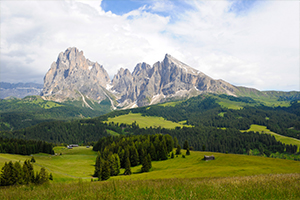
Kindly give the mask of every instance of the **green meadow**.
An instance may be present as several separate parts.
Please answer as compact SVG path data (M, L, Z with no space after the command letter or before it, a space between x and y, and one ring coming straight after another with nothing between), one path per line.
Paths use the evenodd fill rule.
M300 161L287 160L263 157L234 154L227 154L211 152L191 151L191 155L184 158L180 155L177 157L163 161L152 161L152 170L147 173L140 173L141 165L131 168L133 174L129 176L120 175L115 177L111 177L108 181L117 180L138 180L159 179L182 178L217 177L225 177L248 176L267 174L277 174L300 173ZM80 146L72 149L68 149L65 147L55 147L55 152L59 155L37 154L33 155L36 161L37 162L33 163L35 171L40 170L41 167L45 167L49 173L52 173L54 178L54 182L68 182L76 180L80 178L84 181L90 181L93 173L96 156L96 152L92 151L92 147L88 148ZM23 163L26 159L30 159L32 156L27 156L8 154L0 154L0 166L4 166L4 163L10 161L20 161ZM216 159L211 161L204 161L203 159L204 155L214 155ZM185 154L184 149L181 154ZM121 174L123 172L121 168Z
M130 114L122 115L112 118L108 118L108 120L103 122L108 122L106 123L112 122L121 124L122 123L127 124L131 124L134 122L136 122L139 126L140 128L144 128L152 126L153 127L163 127L169 129L173 129L178 126L179 127L183 127L182 123L176 123L171 121L165 120L165 119L161 117L147 116L143 116L139 113L128 113Z
M81 147L76 147L72 149L67 149L64 147L56 147L55 152L63 155L53 156L45 154L38 154L34 155L36 161L34 164L34 170L39 170L42 166L46 167L47 171L52 173L54 178L49 184L37 186L37 185L6 187L1 188L1 199L300 199L300 162L296 161L245 155L226 154L209 152L191 151L191 155L184 158L180 155L177 157L163 161L152 162L153 169L147 173L140 173L141 166L132 167L133 174L129 176L121 175L115 177L111 177L108 181L91 181L91 175L94 170L94 165L96 154L91 148ZM3 166L9 160L22 162L26 159L32 158L29 156L25 156L6 154L0 154L0 165ZM213 155L215 156L216 160L206 161L202 159L204 155ZM184 150L181 154L185 154Z
M300 144L300 140L293 138L281 135L278 134L271 131L265 126L258 125L252 124L248 130L241 130L242 132L251 131L262 133L273 135L276 139L277 141L281 141L282 143L296 145L298 146L298 151L299 153Z

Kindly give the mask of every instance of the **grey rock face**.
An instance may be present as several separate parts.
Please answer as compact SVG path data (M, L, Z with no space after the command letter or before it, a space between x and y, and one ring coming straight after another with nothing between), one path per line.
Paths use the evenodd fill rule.
M93 62L85 58L82 51L80 51L76 48L68 48L65 52L61 52L58 57L57 61L52 63L51 67L47 73L44 78L44 87L41 95L48 99L59 101L63 101L67 99L77 99L81 97L81 93L85 95L92 99L101 101L106 98L105 92L103 90L110 81L109 77L107 73L103 67L96 62Z
M131 107L148 105L166 101L171 98L186 98L207 92L216 93L223 93L233 95L236 90L236 87L222 80L215 80L201 72L190 67L167 54L162 62L155 63L152 68L148 64L144 63L137 64L132 74L122 68L112 81L112 90L117 91L120 95L119 102L121 103L126 102Z
M44 81L44 87L41 94L45 99L49 99L57 101L63 101L69 99L74 99L83 98L83 95L94 100L100 101L104 99L109 98L112 104L121 108L129 108L154 104L180 98L187 98L207 92L216 93L222 93L234 95L237 89L236 87L222 80L215 80L201 72L188 66L167 54L162 62L155 63L152 67L148 64L144 63L137 64L132 73L127 69L121 68L111 82L107 73L103 67L96 62L92 62L84 57L82 52L75 48L69 48L64 52L60 53L56 62L52 63L51 67L45 76ZM118 103L113 100L116 99Z

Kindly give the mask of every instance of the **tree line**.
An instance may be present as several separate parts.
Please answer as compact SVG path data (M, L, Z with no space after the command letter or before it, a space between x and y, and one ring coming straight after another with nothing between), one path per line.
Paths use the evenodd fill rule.
M29 140L19 139L12 139L4 138L0 137L0 153L8 153L13 154L28 155L32 154L41 153L54 154L53 145L52 143L48 143L44 141Z
M11 161L7 163L6 161L5 164L2 168L0 176L0 185L3 186L20 185L33 183L34 184L41 184L46 183L50 180L54 180L52 174L49 175L45 168L41 168L40 172L34 172L33 166L29 160L25 160L25 161L22 166L19 161L14 163Z

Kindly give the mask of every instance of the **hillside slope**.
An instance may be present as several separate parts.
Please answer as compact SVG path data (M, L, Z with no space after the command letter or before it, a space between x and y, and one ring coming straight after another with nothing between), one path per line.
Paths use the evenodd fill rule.
M77 101L60 103L56 102L43 100L40 96L28 96L22 99L13 98L9 99L0 99L0 131L7 130L15 130L35 125L42 122L60 120L66 120L79 119L91 117L95 117L106 113L111 111L110 106L110 102L103 101L101 104L95 102L89 101L89 107L85 105L83 101Z

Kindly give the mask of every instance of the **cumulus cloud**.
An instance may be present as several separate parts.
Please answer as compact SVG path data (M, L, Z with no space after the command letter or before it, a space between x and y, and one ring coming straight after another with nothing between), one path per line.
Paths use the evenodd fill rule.
M74 46L82 50L87 58L103 65L111 77L117 72L120 67L128 68L132 71L136 64L140 62L146 62L152 65L155 61L161 61L166 53L170 54L178 59L216 79L223 79L233 84L257 88L263 90L269 89L286 90L299 90L299 2L280 1L260 1L247 5L231 1L160 1L145 1L145 5L122 15L118 15L101 8L101 1L1 1L1 53L0 57L1 65L1 81L16 82L20 81L25 82L31 81L42 82L44 75L50 67L51 63L57 59L58 54L68 48Z

